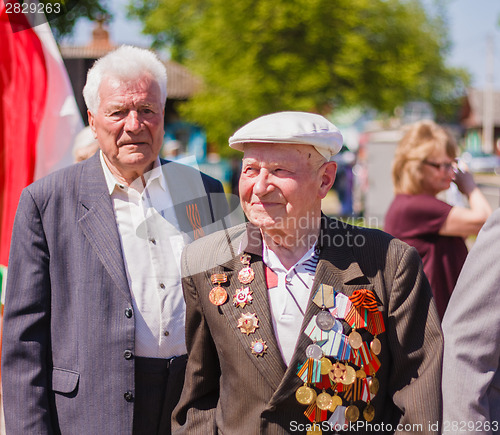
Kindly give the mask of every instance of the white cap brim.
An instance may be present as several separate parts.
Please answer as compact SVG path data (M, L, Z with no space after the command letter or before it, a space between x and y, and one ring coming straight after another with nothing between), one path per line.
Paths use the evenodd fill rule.
M341 133L337 127L321 115L305 112L279 112L260 117L250 122L238 130L229 138L229 146L235 150L243 151L245 144L252 143L262 143L301 144L314 146L319 153L328 161L339 152L343 144L343 138Z

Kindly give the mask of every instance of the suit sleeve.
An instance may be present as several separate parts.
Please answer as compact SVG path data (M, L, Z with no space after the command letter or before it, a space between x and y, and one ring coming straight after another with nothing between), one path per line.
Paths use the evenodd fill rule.
M183 290L186 303L186 343L188 354L188 360L184 386L180 400L173 414L172 430L174 434L207 435L216 433L215 412L219 395L219 389L220 367L216 349L209 330L193 277L189 276L188 259L189 245L184 251L182 256Z
M49 274L49 251L45 237L40 211L29 191L25 189L21 196L16 215L12 234L4 313L2 356L2 376L3 400L6 428L8 435L23 435L28 433L47 434L52 433L49 409L49 380L50 376L48 364L50 360L50 308L51 290Z
M500 240L500 209L497 209L484 226L468 256L451 297L443 322L443 330L445 340L442 383L443 395L443 428L449 432L464 422L469 433L475 431L486 434L498 431L500 414L500 374L498 365L500 360L500 272L498 251ZM458 375L463 381L457 379Z
M396 433L407 433L403 428L413 427L416 433L438 433L436 425L440 423L442 405L440 383L441 375L443 342L439 319L428 282L423 272L421 260L414 248L406 247L397 266L390 297L387 331L391 349L393 368L389 381L389 391L395 404L402 412Z

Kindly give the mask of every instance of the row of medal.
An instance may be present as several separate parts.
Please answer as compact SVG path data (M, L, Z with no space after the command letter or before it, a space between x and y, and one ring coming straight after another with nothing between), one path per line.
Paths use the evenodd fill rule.
M252 292L248 286L255 278L255 273L250 265L251 255L244 253L240 258L243 267L238 274L238 280L243 286L237 290L233 296L233 306L243 308L248 304L251 304L253 299ZM225 273L211 274L211 282L216 286L211 289L209 295L209 299L211 303L217 306L223 305L228 299L228 294L221 284L227 282L227 276ZM238 327L242 333L248 335L254 333L259 326L259 320L255 313L242 313L238 321ZM261 339L257 339L251 342L252 353L257 357L262 356L266 353L268 347L265 341Z
M381 365L377 356L381 351L381 344L377 335L385 331L382 314L378 309L374 292L365 289L357 290L349 297L334 291L333 287L321 283L312 300L323 310L310 321L304 332L314 341L307 348L304 362L298 366L297 375L305 382L296 392L296 398L299 403L308 406L304 413L311 422L329 421L330 427L342 427L346 422L355 422L362 416L367 422L372 421L375 416L375 408L371 403L379 388L379 382L375 375ZM369 344L362 339L359 329L365 329L374 336ZM343 319L350 327L350 335L344 335ZM357 407L361 400L365 405Z

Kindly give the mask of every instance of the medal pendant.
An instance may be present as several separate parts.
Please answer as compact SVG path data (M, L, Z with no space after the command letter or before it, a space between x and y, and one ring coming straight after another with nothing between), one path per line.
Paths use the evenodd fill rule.
M320 425L315 423L312 427L307 430L306 435L322 435L322 431Z
M328 375L331 370L333 365L329 359L325 357L322 357L320 361L321 362L320 371L321 375Z
M253 298L252 294L253 292L248 288L250 287L246 287L238 289L237 289L235 294L233 297L233 302L234 306L243 308L244 307L252 302Z
M245 285L250 283L254 280L255 276L255 274L252 268L248 266L240 270L238 274L238 279L241 283Z
M322 410L327 410L330 408L332 401L332 396L324 391L318 395L316 401L317 407Z
M370 393L374 395L377 394L380 385L378 379L374 377L373 377L369 380L368 385Z
M368 401L368 403L364 410L363 411L363 416L366 421L369 422L373 420L375 416L375 410L374 406L370 403Z
M209 294L209 299L211 303L217 306L219 306L225 303L228 297L228 295L225 289L220 286L213 287Z
M243 313L238 320L238 324L237 326L241 332L246 334L247 336L252 333L259 327L258 323L259 319L257 318L255 313Z
M341 397L336 394L333 396L332 397L331 404L329 410L330 412L334 412L337 407L342 405L342 401Z
M295 395L298 403L302 404L303 405L310 405L314 403L316 401L317 395L316 391L306 385L302 385L304 386L299 387L296 392Z
M252 341L251 346L252 352L256 357L263 356L265 352L266 353L268 347L266 344L266 342L261 339L257 339L259 340Z
M349 334L348 339L350 346L354 349L359 349L362 345L363 341L361 335L356 331L354 330Z
M227 301L228 295L225 289L220 286L221 283L227 282L227 275L224 273L218 273L216 274L212 274L210 278L212 283L217 287L213 287L209 294L209 299L212 304L219 306L223 304Z
M346 408L345 413L345 417L347 421L352 422L356 422L359 418L360 413L358 408L354 405L351 405Z
M308 358L312 358L318 361L323 357L323 352L320 346L319 346L315 344L310 344L306 349L305 353Z
M381 351L381 343L379 339L375 336L371 342L370 345L370 349L374 355L379 355Z
M335 324L335 320L334 318L328 310L324 310L320 312L319 312L317 316L316 317L316 324L320 329L324 331L328 331L332 329Z
M343 326L341 322L337 319L334 319L334 324L332 328L333 331L339 333L343 333Z
M349 385L355 382L356 378L356 370L352 367L346 364L345 368L345 372L344 377L341 381L344 385Z
M356 371L356 377L359 379L364 379L366 378L366 374L363 368L362 368Z
M342 364L338 362L333 365L331 370L329 374L330 379L334 382L337 383L341 382L345 379L346 367Z

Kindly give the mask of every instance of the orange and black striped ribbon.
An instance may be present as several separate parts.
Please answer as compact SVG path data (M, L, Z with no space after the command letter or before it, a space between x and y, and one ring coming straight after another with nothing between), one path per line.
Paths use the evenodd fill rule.
M196 203L186 205L187 216L193 229L193 234L194 240L204 236L205 234L202 227L201 222L201 217Z
M374 294L371 290L363 289L355 290L349 298L354 305L358 308L365 308L372 312L378 311L376 298Z
M348 401L356 401L360 400L362 396L363 386L363 379L361 379L357 378L354 383L349 385L346 390L344 394L344 398Z

